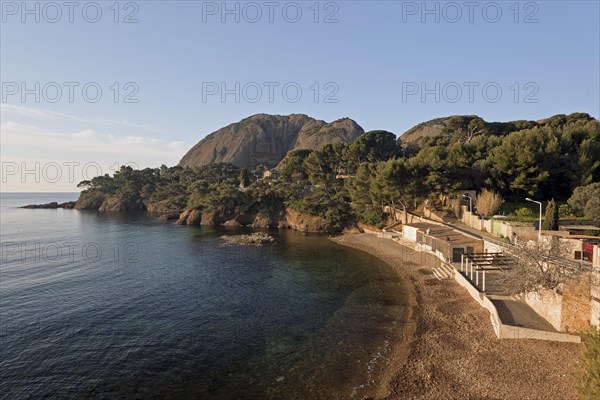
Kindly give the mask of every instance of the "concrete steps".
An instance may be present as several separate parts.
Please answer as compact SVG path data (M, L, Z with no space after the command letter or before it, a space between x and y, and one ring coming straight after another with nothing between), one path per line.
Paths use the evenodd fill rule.
M440 263L439 267L431 268L433 274L438 280L442 280L452 278L454 274L454 268L443 263Z

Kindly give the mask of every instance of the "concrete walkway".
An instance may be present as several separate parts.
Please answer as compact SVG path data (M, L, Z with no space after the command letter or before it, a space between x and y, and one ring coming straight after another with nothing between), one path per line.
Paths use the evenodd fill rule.
M539 315L530 307L526 304L515 300L490 298L497 310L502 323L509 325L551 332L558 332L552 325Z

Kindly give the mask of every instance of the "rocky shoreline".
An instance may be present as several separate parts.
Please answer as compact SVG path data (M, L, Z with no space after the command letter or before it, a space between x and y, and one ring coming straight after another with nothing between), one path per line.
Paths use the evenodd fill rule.
M69 201L67 202L60 203L56 202L52 202L44 204L33 204L20 207L20 208L33 209L56 209L60 208L67 209L74 209L76 205L76 201Z
M578 399L571 373L582 350L582 345L522 339L516 340L498 340L494 334L487 313L473 301L464 289L451 280L438 280L434 278L429 267L439 262L434 256L415 251L390 240L378 238L373 234L347 233L331 239L338 244L370 253L394 269L407 286L409 297L409 314L398 335L402 340L393 346L393 352L380 376L378 388L371 399L396 399L400 398L423 399L451 398L455 399L492 398L504 399L521 398L540 399L547 398ZM306 232L327 232L326 228L317 217L303 215L288 209L282 216L239 215L227 220L214 213L202 213L196 210L158 212L161 220L170 221L176 220L180 225L217 225L288 228ZM222 236L224 242L250 246L272 244L275 238L254 233L249 235ZM76 202L29 205L21 208L38 209L78 209Z
M573 369L582 351L581 344L550 342L528 339L498 340L493 332L488 313L473 301L466 291L451 279L439 280L432 275L430 267L440 262L434 256L418 252L387 239L378 238L371 234L347 234L332 239L337 243L372 254L393 268L403 280L407 282L411 312L408 323L401 327L400 337L405 338L394 345L393 356L388 358L388 366L380 377L380 387L372 399L548 399L553 398L578 399L572 376Z
M20 208L35 209L55 209L59 208L85 210L105 212L145 211L153 214L157 214L159 219L163 221L175 221L180 225L216 226L292 229L305 233L335 233L346 231L360 230L351 220L347 224L332 225L327 223L321 217L301 213L288 209L281 213L272 215L243 213L234 215L223 215L217 212L203 212L199 210L186 209L182 210L160 203L146 205L142 204L127 204L110 197L103 200L81 196L79 200L62 203L53 202L44 204L35 204L23 206Z

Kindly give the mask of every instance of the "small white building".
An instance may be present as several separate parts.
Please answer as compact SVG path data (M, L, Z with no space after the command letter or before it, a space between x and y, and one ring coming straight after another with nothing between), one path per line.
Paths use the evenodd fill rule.
M423 230L427 230L430 224L424 223L415 223L411 224L402 224L402 235L404 240L412 242L417 242L417 233L420 229Z

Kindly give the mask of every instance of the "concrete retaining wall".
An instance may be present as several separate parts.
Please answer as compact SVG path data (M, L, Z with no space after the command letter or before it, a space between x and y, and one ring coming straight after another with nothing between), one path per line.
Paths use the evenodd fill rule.
M546 340L562 342L569 342L580 343L582 339L578 336L559 332L551 332L532 329L503 324L501 321L496 308L492 302L485 294L481 293L459 272L455 270L454 277L457 283L466 289L473 299L479 303L481 307L485 308L490 314L490 318L493 330L499 339L529 339Z
M481 293L461 274L455 270L454 274L454 278L459 285L465 288L474 300L478 302L480 306L488 310L490 314L491 323L495 333L498 338L502 338L501 332L501 328L500 328L502 324L500 320L496 309L492 302L482 293Z
M545 319L557 330L561 330L562 312L562 296L553 291L546 290L535 293L529 293L524 296L525 302L541 316Z
M600 327L600 246L596 245L594 247L593 266L591 284L591 292L590 290L591 298L591 324Z
M569 280L563 283L559 292L552 290L543 290L533 293L528 293L522 298L526 303L541 316L553 325L552 326L559 331L574 332L582 332L586 330L590 322L595 323L598 319L595 301L594 290L598 291L597 286L594 286L592 273L584 272L577 276L577 278Z

